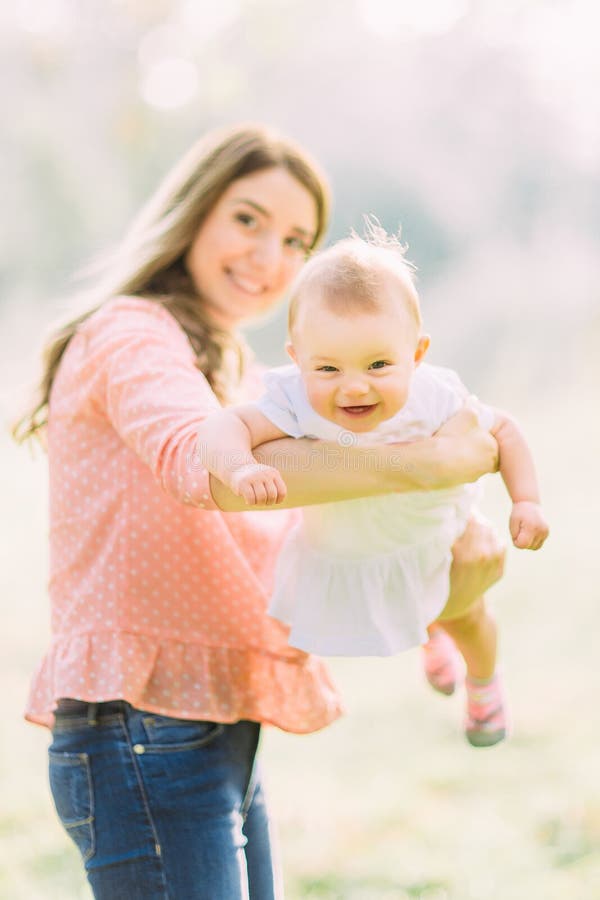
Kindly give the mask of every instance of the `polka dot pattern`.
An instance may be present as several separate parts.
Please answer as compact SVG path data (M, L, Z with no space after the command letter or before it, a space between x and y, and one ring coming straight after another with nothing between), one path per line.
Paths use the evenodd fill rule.
M196 369L190 345L174 318L159 305L137 298L117 298L89 319L70 343L57 374L51 398L48 443L50 470L50 584L52 642L34 677L26 713L28 719L50 726L57 699L65 697L94 701L122 698L138 707L166 715L231 722L244 718L277 725L287 731L308 732L322 727L340 715L340 700L322 661L288 646L286 628L266 614L277 554L295 515L286 511L220 513L210 495L208 474L194 459L195 434L200 421L219 404L202 374ZM255 374L247 379L247 397L258 384Z

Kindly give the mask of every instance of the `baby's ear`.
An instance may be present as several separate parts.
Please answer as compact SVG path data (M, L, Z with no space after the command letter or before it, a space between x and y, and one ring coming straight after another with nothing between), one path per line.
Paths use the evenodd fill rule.
M430 343L430 335L422 335L419 339L414 358L415 365L419 365L423 359L429 347Z
M297 363L297 359L295 350L291 341L287 341L285 347L286 351L294 363Z

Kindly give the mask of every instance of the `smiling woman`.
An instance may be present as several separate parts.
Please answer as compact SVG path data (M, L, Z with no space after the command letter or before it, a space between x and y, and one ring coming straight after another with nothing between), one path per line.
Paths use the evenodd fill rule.
M60 330L48 346L39 397L16 429L18 439L37 434L46 437L50 475L50 588L53 640L33 679L26 717L51 727L50 783L58 814L81 853L95 897L105 900L234 900L282 897L256 755L261 724L269 723L294 733L322 729L340 714L341 703L323 662L288 645L286 628L266 614L277 555L296 514L224 515L212 496L208 470L197 462L197 433L205 418L233 396L250 399L257 394L257 373L236 326L280 300L311 249L319 243L327 224L328 188L320 171L301 148L261 127L248 126L209 136L192 148L141 213L93 294L95 305ZM289 505L437 485L471 479L495 467L495 445L466 418L450 432L404 448L405 467L397 467L398 449L356 450L353 467L331 472L331 447L295 440L262 451L289 459L286 481Z
M286 288L297 273L314 242L317 228L317 211L314 196L287 171L281 168L271 168L239 179L227 188L197 233L185 257L185 263L195 287L215 322L225 328L235 327L239 322L265 311L281 299Z

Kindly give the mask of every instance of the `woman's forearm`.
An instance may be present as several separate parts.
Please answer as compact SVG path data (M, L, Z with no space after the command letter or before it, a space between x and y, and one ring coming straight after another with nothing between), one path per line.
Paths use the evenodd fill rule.
M268 509L295 507L395 492L440 489L475 480L482 475L495 470L497 465L497 444L488 433L472 428L467 434L446 436L442 433L413 443L375 446L370 448L346 447L319 441L288 439L273 441L254 449L253 453L260 462L276 467L282 474L287 487L287 495L284 502ZM247 509L245 502L234 495L217 479L211 477L211 491L218 507L226 511Z

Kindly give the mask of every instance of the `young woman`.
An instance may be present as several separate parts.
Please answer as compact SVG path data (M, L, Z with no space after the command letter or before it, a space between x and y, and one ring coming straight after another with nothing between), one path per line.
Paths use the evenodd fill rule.
M326 229L328 189L316 165L294 144L259 127L244 127L205 138L178 164L135 223L96 291L95 307L64 328L49 346L39 402L17 429L20 439L44 430L50 465L52 643L34 678L27 718L51 726L50 782L59 817L80 850L94 895L103 900L234 900L245 897L263 900L282 896L256 760L261 723L270 723L292 732L311 732L338 717L341 703L322 662L288 645L286 629L266 614L276 557L295 513L222 515L243 505L198 465L194 453L197 429L207 414L221 405L253 397L260 390L249 350L236 332L237 325L277 303ZM274 442L257 452L285 472L288 507L393 491L445 486L472 479L496 467L495 444L465 411L433 438L403 447L400 467L398 447L350 448L290 439ZM456 583L463 594L479 593L500 574L501 556L489 532L474 525L457 551Z

